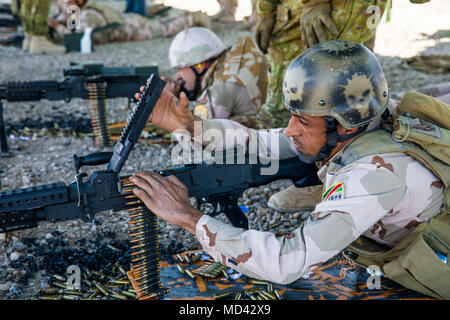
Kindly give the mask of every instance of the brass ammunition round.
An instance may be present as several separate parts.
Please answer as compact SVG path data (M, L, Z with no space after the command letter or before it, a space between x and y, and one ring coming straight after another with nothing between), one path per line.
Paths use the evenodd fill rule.
M279 300L282 300L282 296L280 292L276 289L274 289L274 292L276 296Z
M128 291L121 291L121 294L131 298L136 298L136 297L135 293L132 293Z
M44 288L39 291L39 294L46 295L52 295L57 294L59 290L58 288L51 287L49 288Z
M47 296L40 296L39 299L44 300L61 300L61 297L59 296L54 295L51 295Z
M78 300L79 298L79 296L73 295L63 295L62 298L64 300Z
M191 278L193 279L196 277L194 275L190 270L186 269L185 270L186 274Z
M111 297L116 298L123 300L128 300L128 297L125 295L124 295L117 293L113 293L111 296Z
M241 300L242 296L242 294L243 293L239 292L235 295L234 300Z
M176 264L177 268L178 269L180 273L185 274L185 271L180 265Z
M230 296L231 294L231 292L224 292L222 293L218 293L213 295L214 299L218 299Z
M268 285L268 282L263 280L252 279L251 282L252 284L267 285Z

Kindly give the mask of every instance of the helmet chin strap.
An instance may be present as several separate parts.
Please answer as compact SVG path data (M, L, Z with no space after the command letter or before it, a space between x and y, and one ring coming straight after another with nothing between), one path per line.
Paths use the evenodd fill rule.
M203 70L201 73L197 71L195 67L191 66L190 65L190 69L194 72L195 76L195 84L193 89L191 90L187 90L184 85L184 82L181 86L181 91L186 93L188 100L192 101L196 99L199 93L201 86L201 77L206 73L207 69Z
M358 128L358 130L353 133L348 134L338 135L337 130L337 121L333 118L329 116L325 116L326 124L326 142L319 152L317 156L318 160L323 160L327 158L330 154L332 150L336 146L338 142L343 142L352 138L358 135L366 130L368 124L362 126Z

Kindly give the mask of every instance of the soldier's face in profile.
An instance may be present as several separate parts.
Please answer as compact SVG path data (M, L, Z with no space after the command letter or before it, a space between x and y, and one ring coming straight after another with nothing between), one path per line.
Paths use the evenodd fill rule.
M177 71L175 80L178 82L181 80L185 81L183 85L186 90L190 91L194 89L195 85L195 75L193 70L189 67L184 67L186 68L178 68Z
M296 148L296 150L306 155L313 156L317 156L319 152L326 142L326 122L324 117L320 117L302 116L291 113L292 115L286 130L286 135L292 138Z

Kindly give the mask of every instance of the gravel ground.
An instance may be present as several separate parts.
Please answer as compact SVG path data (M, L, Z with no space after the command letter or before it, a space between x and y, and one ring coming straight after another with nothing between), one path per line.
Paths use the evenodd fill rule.
M63 247L72 249L95 248L102 244L106 244L127 239L127 225L128 217L126 212L110 213L97 214L95 223L72 221L55 224L43 222L37 228L11 233L0 239L0 299L35 299L40 288L45 287L50 271L43 266L25 269L15 262L25 258L39 260L32 242L43 246L48 242L54 242L50 255ZM401 60L422 53L450 54L449 29L450 6L447 0L434 0L428 4L414 5L406 1L394 1L391 22L380 25L377 34L375 52L383 65L392 94L426 85L450 81L450 74L430 74L412 69ZM0 47L0 82L52 79L59 79L71 61L85 63L89 61L101 61L108 66L122 66L141 64L157 64L161 74L173 75L169 67L167 52L171 39L159 39L150 41L127 43L114 43L96 47L92 54L71 53L64 55L32 55L14 47ZM68 184L74 180L72 153L82 155L108 149L96 147L91 137L75 137L63 131L53 136L10 137L9 145L14 157L0 159L0 170L4 171L2 178L3 190L62 181ZM282 221L281 225L271 231L284 232L294 229L310 212L299 212L291 214L282 214L266 207L269 196L291 184L288 180L280 180L269 185L247 190L238 203L249 208L250 228L269 231L271 223ZM5 103L5 123L20 123L28 119L52 121L57 114L64 118L70 115L75 119L90 118L86 101L75 100L69 103L42 101ZM139 170L157 168L167 168L175 165L171 160L172 144L157 144L141 143L136 146L123 170L123 174L130 174ZM159 221L161 233L161 251L166 258L170 253L199 248L198 243L194 237L183 230ZM231 24L214 24L213 28L227 45L252 32L236 30L240 22ZM107 100L109 122L121 122L127 119L128 108L126 99ZM103 1L115 6L122 5L117 1ZM85 171L91 173L102 168L92 167ZM90 245L80 243L79 239L85 239Z

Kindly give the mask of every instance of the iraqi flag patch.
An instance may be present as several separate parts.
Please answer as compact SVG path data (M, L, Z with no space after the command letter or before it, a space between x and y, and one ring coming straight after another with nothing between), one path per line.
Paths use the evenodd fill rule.
M330 201L343 200L344 198L344 184L341 182L334 184L327 189L322 195L322 201Z

